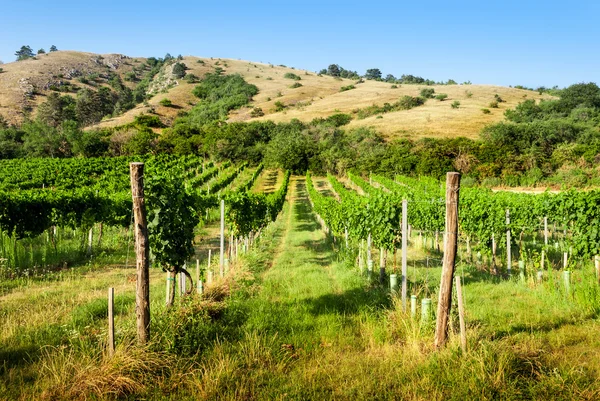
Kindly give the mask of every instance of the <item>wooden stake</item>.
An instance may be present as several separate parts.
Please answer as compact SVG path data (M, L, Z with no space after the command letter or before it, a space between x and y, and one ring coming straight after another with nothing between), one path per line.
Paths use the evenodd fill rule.
M457 248L458 230L458 209L460 182L460 173L454 172L448 172L446 182L446 220L445 224L446 240L438 302L436 326L435 339L435 347L438 349L444 345L447 339L448 322L452 298L452 286Z
M407 213L407 201L405 198L402 202L402 222L401 227L402 231L401 235L402 255L402 260L401 264L402 272L401 294L402 300L403 310L406 311L407 305L407 245L408 241L407 228L408 224Z
M510 213L508 207L506 210L506 224L507 228L506 230L507 252L507 272L510 277L512 270L511 249L511 233L509 225L510 225Z
M109 356L113 356L115 352L114 327L114 288L108 288L108 352Z
M544 243L546 247L548 244L548 218L546 217L544 217Z
M380 259L379 268L380 266L379 278L380 284L383 286L385 283L386 269L385 271L386 265L385 253L384 248L380 248Z
M596 255L594 259L595 261L595 266L597 279L600 284L600 255Z
M466 335L465 314L463 300L461 283L460 276L456 276L455 279L457 292L457 296L459 315L460 330L461 340L461 346L463 353L467 353L467 340Z
M148 341L150 332L150 308L149 285L149 246L144 194L143 178L144 174L144 163L130 163L130 177L133 203L134 225L136 256L136 270L137 274L136 295L136 304L137 338L139 343L144 344Z
M224 242L225 244L224 235L225 223L224 219L225 209L225 205L224 200L221 200L220 209L221 214L220 215L221 220L220 223L220 259L219 264L220 272L220 276L224 278L224 261L225 257L224 250Z

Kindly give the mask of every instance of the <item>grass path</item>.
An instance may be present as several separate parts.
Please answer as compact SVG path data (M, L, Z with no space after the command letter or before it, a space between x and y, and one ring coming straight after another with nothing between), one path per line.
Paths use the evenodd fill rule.
M286 229L280 246L275 255L272 268L264 274L261 293L252 301L257 307L248 323L254 328L267 331L274 335L282 336L288 344L305 349L311 349L334 342L345 342L355 340L355 327L357 313L382 307L386 299L382 296L373 296L363 280L352 270L337 262L330 244L316 221L308 201L304 179L296 178L291 183L289 200L292 206L286 218Z

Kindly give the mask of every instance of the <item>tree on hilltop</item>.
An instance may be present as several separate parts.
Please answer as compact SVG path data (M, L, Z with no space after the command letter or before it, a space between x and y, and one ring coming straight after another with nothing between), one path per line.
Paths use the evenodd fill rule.
M367 69L367 70L364 77L367 79L377 80L381 79L382 74L380 70L377 68L373 68L371 69Z
M54 52L58 50L56 46L54 45L52 45L49 50L50 52Z
M20 50L19 50L15 52L15 56L17 56L17 61L25 60L26 59L32 58L35 56L31 47L27 45L23 45Z
M327 70L327 75L329 75L335 77L339 77L340 75L340 69L339 65L335 64L330 64Z
M46 52L43 48L40 48L37 52L38 55L43 54L47 53Z

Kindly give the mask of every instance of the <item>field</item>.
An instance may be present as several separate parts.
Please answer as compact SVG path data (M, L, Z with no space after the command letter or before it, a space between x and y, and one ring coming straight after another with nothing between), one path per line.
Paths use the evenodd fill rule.
M564 194L531 195L483 192L465 189L459 216L462 225L455 270L463 282L467 328L467 351L461 350L457 315L453 304L447 344L437 351L432 344L439 283L444 202L437 200L440 182L397 177L392 181L373 175L369 181L358 176L332 177L292 176L288 185L285 172L209 163L193 156L182 159L148 157L148 179L167 170L180 177L200 213L193 232L194 248L186 261L193 278L198 260L204 293L177 296L173 306L165 307L165 273L155 266L150 269L150 342L136 346L134 254L129 215L122 220L100 212L93 216L91 253L87 253L89 226L72 215L72 210L53 202L53 218L68 218L72 227L39 226L27 221L14 222L17 231L3 234L0 305L0 400L106 399L193 400L200 399L402 399L418 400L477 399L598 399L600 395L599 289L596 269L586 247L598 249L593 237L581 237L579 230L584 221L595 218L595 211L584 209L581 223L575 216L563 229L562 213L570 215ZM430 312L404 310L399 294L390 291L389 273L400 273L398 199L409 198L408 294L433 300ZM63 171L97 171L86 187L113 185L127 195L126 160L115 159L114 166L77 159L66 163ZM31 180L9 185L11 170L5 167L2 177L4 204L55 201L43 193L44 168ZM226 249L229 262L225 276L220 278L218 262L219 237L218 204L213 196L218 191L227 203ZM111 357L107 350L107 288L115 288L116 353ZM511 202L513 271L508 275L503 239L505 202ZM116 193L97 190L95 198L84 197L84 202L126 202ZM544 245L544 230L534 223L549 213L548 246ZM42 227L41 234L18 239L13 232ZM263 216L262 204L280 211L275 220ZM53 180L57 198L70 180ZM498 250L492 254L488 233L497 234ZM367 253L363 228L372 236L372 249ZM255 240L247 251L242 245L246 235ZM584 200L597 196L595 190L578 195ZM212 250L211 271L207 271L207 250ZM381 265L379 247L389 249ZM379 265L385 269L383 284L379 282ZM231 241L231 234L239 239L237 253ZM524 202L530 206L525 211L513 206ZM563 253L568 254L568 267L563 268ZM565 269L571 273L568 286L564 280ZM367 258L377 266L369 273ZM545 253L543 270L539 260L542 249ZM33 199L17 193L37 193ZM186 167L176 174L175 163ZM483 208L488 217L474 213ZM347 245L343 231L350 232ZM531 218L532 210L543 214Z

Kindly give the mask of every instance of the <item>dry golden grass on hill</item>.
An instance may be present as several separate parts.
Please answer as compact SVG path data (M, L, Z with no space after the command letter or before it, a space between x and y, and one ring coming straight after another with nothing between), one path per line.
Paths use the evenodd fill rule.
M116 54L98 54L72 51L57 51L36 56L34 59L29 59L17 62L7 63L1 66L3 71L0 75L0 113L9 123L20 123L24 117L24 110L30 109L33 116L38 105L46 100L46 96L53 91L48 88L53 85L59 87L67 83L83 88L92 86L80 82L77 78L86 77L92 74L104 75L111 71L117 73L123 78L126 73L131 71L135 66L144 62L144 58L131 58ZM123 81L125 85L133 87L132 83Z
M185 57L184 62L191 69L187 72L200 76L218 66L224 69L227 74L241 74L247 82L257 85L260 91L250 106L230 113L230 121L272 120L276 122L287 122L294 118L307 122L318 117L327 117L336 113L352 113L355 109L368 107L374 104L381 106L386 102L393 103L404 95L417 96L426 85L399 85L395 89L388 83L369 81L358 84L351 80L320 76L313 72L240 60L202 58L204 64L197 64L197 57ZM380 118L372 116L363 120L354 119L350 124L349 128L371 126L389 138L412 137L416 136L445 137L465 136L476 139L484 125L504 120L504 110L515 107L518 103L526 99L551 98L532 91L489 85L433 85L436 93L448 93L448 99L444 101L429 99L425 105L410 110L387 113ZM149 102L159 116L168 123L180 109L166 108L159 105L160 100L168 98L181 109L188 109L196 100L191 92L195 84L181 82L178 86L154 97ZM105 121L102 125L117 125L133 121L134 115L150 110L141 106L112 121ZM254 107L260 107L265 113L264 117L251 118L250 113ZM496 93L506 102L500 103L498 108L489 108ZM275 112L275 104L278 100L288 107L282 112ZM283 77L289 71L301 77L300 82ZM340 87L355 84L356 89L340 92ZM462 103L458 109L452 109L450 105L455 99ZM303 86L293 89L289 87L298 82ZM491 114L483 114L482 108L488 108Z
M504 120L504 110L515 107L522 100L551 98L532 91L489 85L444 85L432 86L436 94L445 93L449 96L445 101L430 99L424 105L409 110L386 113L359 120L354 113L358 109L395 102L404 95L418 96L425 85L399 85L394 89L390 83L367 81L358 84L351 80L320 76L313 72L248 61L187 56L183 61L188 68L187 73L200 77L218 67L223 68L226 74L241 74L247 82L257 85L260 91L250 106L230 113L230 121L272 120L276 122L286 122L295 118L307 122L318 117L324 118L336 113L347 113L355 116L349 128L371 126L390 139L415 136L442 137L462 136L476 138L485 125ZM85 63L97 55L89 53L67 52L57 52L31 60L3 65L6 72L0 75L0 113L12 121L20 99L24 92L19 86L19 78L28 77L32 82L37 75L57 75L58 67L70 64ZM145 105L139 105L120 116L104 120L95 126L100 128L115 127L132 122L138 114L154 112L167 126L175 119L180 111L189 110L198 100L191 93L195 85L183 80L177 80L174 86L153 96ZM127 59L118 69L121 74L131 70L131 64L144 59ZM250 114L254 107L260 107L266 115L253 119ZM489 107L497 93L504 100L497 109ZM302 79L298 81L283 77L288 71L297 75ZM275 102L282 102L287 108L279 113L275 111ZM172 103L171 108L160 105L162 99L169 99ZM340 87L355 85L355 89L340 92ZM455 101L460 101L460 107L454 110L450 105ZM46 97L37 95L34 102L42 102ZM297 82L303 85L297 88L290 87ZM482 112L483 108L490 109L489 115ZM155 79L165 79L159 74Z

